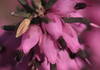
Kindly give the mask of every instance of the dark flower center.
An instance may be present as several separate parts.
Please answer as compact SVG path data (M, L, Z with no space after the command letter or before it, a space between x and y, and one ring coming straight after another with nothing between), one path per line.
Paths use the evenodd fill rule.
M57 70L56 64L50 64L50 70Z

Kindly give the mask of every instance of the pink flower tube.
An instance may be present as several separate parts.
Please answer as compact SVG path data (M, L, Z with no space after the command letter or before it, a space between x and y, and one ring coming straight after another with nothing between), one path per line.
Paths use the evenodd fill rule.
M25 33L22 37L22 41L19 49L23 51L25 54L29 53L30 49L32 49L39 41L42 35L42 33L40 27L39 27L36 25L31 25L29 30L27 30L29 31ZM32 34L33 34L33 35L32 36Z
M62 16L65 16L69 14L70 13L75 11L75 9L73 8L76 3L75 0L67 0L61 1L63 0L57 0L57 2L53 5L51 9L56 13Z

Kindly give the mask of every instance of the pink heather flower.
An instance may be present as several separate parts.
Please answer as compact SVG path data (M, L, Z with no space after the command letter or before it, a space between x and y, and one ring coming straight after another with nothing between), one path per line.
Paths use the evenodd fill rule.
M11 19L7 19L7 20L2 17L2 20L0 20L2 24L0 24L0 70L88 70L96 70L100 68L100 64L99 57L100 57L99 52L99 45L100 47L99 40L100 28L99 24L99 7L96 6L92 0L92 2L83 0L17 0L19 1L14 4L20 3L19 10L17 7L17 11L11 13L11 15L19 17L19 20L23 20L27 19L28 21L23 22L23 24L21 29L20 25L22 22L15 20L16 24L14 25L7 26L11 21L12 23ZM16 32L20 33L21 37L16 38ZM15 6L11 7L12 9L17 5L13 5ZM90 10L94 10L91 13ZM98 17L96 20L94 17ZM24 34L22 31L24 31L25 30ZM30 24L29 25L29 26L26 25Z
M100 13L100 9L98 5L96 7L96 5L92 7L88 7L85 11L84 9L85 12L83 12L84 16L88 17L93 23L100 25L100 19L99 21L100 15L99 11ZM87 11L90 10L92 12ZM85 13L86 12L88 13Z
M85 30L86 29L86 25L84 24L78 23L74 23L76 24L71 24L71 25L77 33L78 34L79 34ZM72 13L68 16L73 17L85 17L83 15L78 12L73 12L75 13Z
M51 37L47 35L43 35L42 39L40 43L40 48L41 50L45 55L50 63L55 64L57 57L57 50L56 46L54 42L51 38ZM52 49L52 53L51 51Z
M53 13L49 13L46 15L51 21L47 24L44 23L43 26L47 31L50 35L51 35L56 39L58 39L62 34L62 29L63 31L62 24L62 23L59 16ZM51 18L51 16L52 16L52 17Z
M76 10L72 7L74 7L76 3L75 0L63 0L65 1L61 0L57 0L57 1L53 6L51 9L53 9L51 10L58 14L62 16L65 16L72 12L74 12Z
M76 59L70 59L70 58L67 52L65 50L63 51L59 51L58 55L57 64L57 70L80 70L80 68L75 60Z
M90 51L91 54L90 55L91 60L90 58L91 62L92 64L93 62L93 67L92 65L91 70L95 70L95 67L96 68L99 68L97 69L96 70L99 70L100 66L100 60L99 62L100 56L99 52L100 48L99 39L100 41L99 37L100 33L100 29L96 28L92 29L92 30L88 32L88 31L84 33L83 34L83 38L81 38L85 41L84 42L86 45L87 50Z
M39 68L39 70L50 70L50 62L49 64L46 57L44 61Z
M34 25L32 24L29 29L22 37L22 41L19 49L22 49L25 54L29 53L30 49L32 49L39 41L42 35L42 32L40 27L36 25Z
M75 53L81 48L79 43L77 39L78 38L72 37L74 36L70 37L72 36L66 34L65 32L63 35L63 37L66 42L68 46L66 47L69 47L71 51Z

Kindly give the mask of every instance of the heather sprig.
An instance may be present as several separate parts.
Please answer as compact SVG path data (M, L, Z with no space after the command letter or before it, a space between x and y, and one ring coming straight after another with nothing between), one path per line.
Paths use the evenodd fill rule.
M5 25L1 26L0 32L3 33L1 37L0 42L4 42L0 45L0 54L4 53L7 49L6 50L6 46L16 47L15 46L17 47L9 50L11 50L9 54L8 52L8 55L13 55L13 57L8 57L12 59L12 63L11 61L9 61L11 64L14 63L14 68L17 70L16 68L22 69L20 67L21 64L24 68L25 66L25 70L68 70L81 70L87 67L91 67L92 65L90 58L90 53L88 53L86 47L85 49L86 44L85 46L82 41L80 44L79 36L86 31L90 31L94 28L100 28L100 26L96 24L91 21L86 17L85 17L78 11L83 10L89 6L84 2L77 2L77 0L18 0L18 1L22 7L16 7L16 10L12 12L11 13L12 16L17 17L21 17L22 19L22 21L21 21L15 25ZM7 39L6 36L8 37L8 40L7 41L3 41Z

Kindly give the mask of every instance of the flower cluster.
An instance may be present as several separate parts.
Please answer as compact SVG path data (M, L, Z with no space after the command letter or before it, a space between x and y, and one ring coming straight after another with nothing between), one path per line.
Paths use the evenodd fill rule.
M9 26L7 25L1 26L0 32L0 65L2 66L6 66L5 68L1 68L1 70L46 70L86 70L93 66L92 65L89 55L90 57L90 52L86 50L84 43L83 45L83 40L79 37L86 31L91 31L92 28L100 28L100 26L95 24L87 18L80 12L88 6L86 2L85 1L75 0L18 0L22 7L17 7L15 12L11 12L11 15L19 17L21 17L22 21L15 25L11 25ZM2 58L1 56L5 56L8 58L3 58L6 61L2 61ZM9 50L6 49L8 48Z

